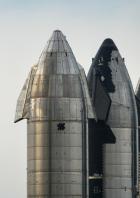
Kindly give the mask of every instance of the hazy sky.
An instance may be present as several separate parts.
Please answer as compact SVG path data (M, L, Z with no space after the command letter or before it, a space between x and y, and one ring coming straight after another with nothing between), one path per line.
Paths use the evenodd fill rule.
M16 102L18 96L29 71L31 66L37 62L42 50L54 29L61 29L66 36L78 61L82 64L87 72L91 63L91 58L94 57L99 47L105 38L109 37L113 39L119 49L122 56L125 57L125 61L135 89L140 73L139 63L140 51L140 0L8 0L0 0L0 74L0 87L1 93L0 112L0 130L1 128L0 146L0 198L26 198L26 121L23 121L16 124L13 124Z

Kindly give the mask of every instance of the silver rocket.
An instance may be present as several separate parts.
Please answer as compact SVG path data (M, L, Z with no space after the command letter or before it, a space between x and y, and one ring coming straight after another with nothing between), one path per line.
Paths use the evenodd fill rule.
M40 57L37 65L33 66L19 97L16 111L15 122L23 119L27 119L27 176L27 198L87 198L89 195L89 181L90 177L89 173L88 150L88 120L93 121L95 117L88 92L86 77L83 69L77 62L69 45L61 31L56 30L48 42L47 46L43 51Z
M125 65L124 60L120 55L119 51L114 43L111 39L106 39L101 46L97 54L93 60L91 67L88 74L88 81L90 93L92 99L92 103L95 108L100 127L100 130L96 131L97 134L100 133L100 138L97 139L98 145L100 144L102 148L100 155L100 161L98 160L101 164L100 169L96 166L94 171L102 172L103 176L102 186L103 196L105 198L133 198L137 196L138 172L138 128L137 113L135 97L130 78ZM98 192L92 197L100 197ZM105 124L108 129L104 129ZM110 131L108 130L110 127Z

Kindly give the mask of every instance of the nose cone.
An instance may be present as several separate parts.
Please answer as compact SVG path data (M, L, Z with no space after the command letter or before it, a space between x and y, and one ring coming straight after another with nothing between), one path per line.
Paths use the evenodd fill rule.
M54 66L55 68L55 65L58 65L57 63L62 61L63 60L61 59L66 60L66 59L72 61L72 63L73 63L71 67L74 67L75 63L76 65L76 60L69 44L66 39L66 36L59 30L55 30L52 35L48 41L46 46L42 52L42 53L39 59L38 65L42 71L41 67L44 67L45 62L49 60L53 60L54 64L55 64ZM69 64L64 64L64 70L68 65ZM58 67L61 65L59 64L59 66Z
M115 89L114 80L116 80L116 75L118 79L123 78L124 73L127 73L124 64L124 62L118 50L118 49L112 39L108 38L104 40L96 55L88 74L89 84L92 78L93 69L94 70L96 70L96 74L100 79L101 81L108 93L114 93L115 91ZM114 76L112 75L114 72ZM120 70L125 70L123 71ZM114 79L113 78L114 77L115 77Z
M115 44L112 39L108 38L104 40L101 46L101 48L108 48L112 49L117 50L117 48Z
M43 51L40 57L37 65L32 69L30 74L20 95L17 105L17 110L15 122L26 117L23 114L25 108L29 106L30 99L37 98L50 98L51 102L53 99L51 98L65 98L67 101L67 98L75 98L80 98L82 97L87 98L88 108L88 113L89 117L93 117L92 107L90 103L90 97L89 97L86 83L87 83L85 75L83 69L80 68L70 47L66 39L66 38L60 30L55 30L49 40L47 45ZM29 108L27 108L26 115L29 112ZM46 113L48 117L48 112L46 112ZM43 106L44 111L46 111ZM47 110L50 108L48 106ZM68 116L69 114L71 112L68 112ZM69 105L66 106L69 108ZM74 100L75 105L75 99ZM53 102L56 103L56 101ZM58 106L60 105L55 105Z
M65 37L62 32L59 30L55 30L52 35L48 42L48 43L45 49L46 52L68 52L66 53L72 52L72 51L66 39L66 35Z
M114 43L111 39L105 39L95 57L88 74L88 82L90 90L90 95L95 95L96 90L100 89L96 87L96 83L97 79L100 81L106 92L108 94L112 101L111 110L116 111L114 110L118 111L118 113L114 113L110 113L108 119L110 118L109 123L117 127L120 123L125 126L132 125L136 126L135 125L136 118L135 114L135 110L134 93L130 78L126 67L124 63L124 61L119 52L118 49ZM119 104L120 105L125 109L124 112L126 112L125 116L125 120L123 117L123 113L119 115L119 107L115 107ZM132 123L127 121L127 120L131 120L131 114L128 110L127 107L129 107L134 114L134 120L132 120ZM118 119L117 114L121 117L120 121L118 121ZM113 104L118 104L116 106L115 105L113 107ZM98 98L94 98L94 100L96 99Z
M103 60L107 62L110 61L111 55L113 51L118 51L118 50L115 44L112 39L108 38L104 40L100 48L99 49L99 50L96 56L96 61L101 62Z

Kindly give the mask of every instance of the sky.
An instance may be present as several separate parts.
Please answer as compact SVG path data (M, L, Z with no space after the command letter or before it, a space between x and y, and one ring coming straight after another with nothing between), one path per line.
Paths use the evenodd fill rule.
M140 74L139 58L140 56L140 21L139 23L140 15L140 0L54 0L0 0L0 87L1 93L0 112L0 127L1 131L0 144L0 157L1 161L0 166L0 197L5 198L26 198L26 147L27 143L26 138L26 119L16 124L13 123L17 99L23 85L32 65L36 63L43 49L52 33L56 29L60 29L65 34L78 62L82 65L87 73L91 63L92 58L96 55L98 49L105 38L112 38L116 44L121 54L125 59L125 62L135 90Z

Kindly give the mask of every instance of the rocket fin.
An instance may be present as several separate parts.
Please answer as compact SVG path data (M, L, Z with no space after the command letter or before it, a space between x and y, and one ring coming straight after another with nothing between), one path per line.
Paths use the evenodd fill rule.
M29 117L29 108L30 96L32 85L33 80L34 76L35 71L36 73L37 68L36 64L35 66L33 66L28 76L22 89L17 102L16 111L14 123L15 121L15 123L23 119L28 119Z
M84 70L82 66L78 63L78 66L80 74L81 81L83 92L84 97L86 101L87 109L87 117L90 118L94 118L96 121L96 115L95 111L94 106L92 106L91 100L89 96L89 91L88 89L86 76Z
M95 106L96 113L98 120L102 120L106 121L108 117L109 112L111 104L111 100L108 94L105 89L102 85L101 81L100 81L99 77L96 76L95 89L95 93L94 91L95 97L93 98L95 98L93 102L94 102L94 106Z

